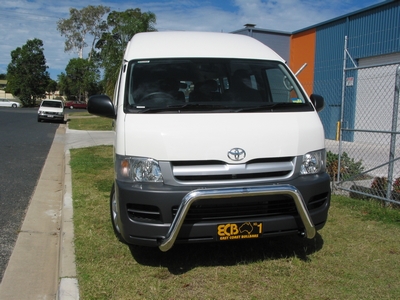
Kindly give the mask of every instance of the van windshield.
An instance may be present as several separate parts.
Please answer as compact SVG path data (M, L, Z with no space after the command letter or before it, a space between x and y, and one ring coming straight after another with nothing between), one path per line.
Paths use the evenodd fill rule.
M45 107L62 108L62 102L60 101L43 101L41 105L41 106Z
M124 100L125 111L134 113L184 112L203 112L207 111L220 112L285 111L310 111L314 109L307 100L297 82L284 64L274 61L233 59L186 58L184 59L164 59L132 61L128 64Z

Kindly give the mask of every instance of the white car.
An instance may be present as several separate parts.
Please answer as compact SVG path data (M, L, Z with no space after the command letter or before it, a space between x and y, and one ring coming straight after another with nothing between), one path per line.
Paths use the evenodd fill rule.
M0 107L9 107L16 108L21 106L22 105L18 102L12 101L8 99L0 99Z
M45 120L52 120L62 122L64 122L64 105L63 101L59 100L51 100L47 99L42 101L38 111L38 122Z

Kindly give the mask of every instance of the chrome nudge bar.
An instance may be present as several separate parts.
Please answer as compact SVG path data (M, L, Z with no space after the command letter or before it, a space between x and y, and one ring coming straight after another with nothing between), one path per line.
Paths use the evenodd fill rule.
M316 232L315 228L301 194L298 189L291 185L271 185L267 186L241 187L209 189L200 189L189 192L182 200L178 210L165 237L160 240L159 249L164 252L169 250L174 244L183 223L191 205L195 202L202 199L217 199L232 197L249 196L272 195L283 194L293 197L296 207L305 229L305 236L310 239L311 239L315 236Z

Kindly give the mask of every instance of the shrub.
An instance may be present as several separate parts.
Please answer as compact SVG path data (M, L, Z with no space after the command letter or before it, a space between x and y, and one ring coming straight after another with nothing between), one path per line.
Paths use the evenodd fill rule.
M399 193L400 193L400 177L399 177L397 178L396 178L392 186L394 192Z
M372 182L371 184L371 188L376 189L382 190L386 190L388 185L388 181L386 177L375 177Z
M345 180L356 176L364 171L364 167L362 165L362 160L355 162L354 158L350 158L346 152L343 152L341 156L340 167L340 179ZM338 172L338 168L339 162L338 164L339 155L328 151L327 154L327 171L333 181L337 176Z
M372 194L379 196L386 197L387 193L388 183L388 181L386 177L375 177L372 182L371 185L371 190Z
M397 177L393 183L392 188L392 196L391 198L396 201L400 201L400 177Z

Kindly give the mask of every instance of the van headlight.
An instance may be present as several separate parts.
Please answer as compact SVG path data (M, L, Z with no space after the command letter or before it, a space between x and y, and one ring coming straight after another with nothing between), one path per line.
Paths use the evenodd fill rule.
M115 164L116 172L117 179L122 181L129 182L163 182L163 177L158 163L156 160L149 158L133 157L117 156Z
M324 170L325 168L325 150L320 150L318 151L310 152L304 155L300 169L300 174L304 175L309 174L315 174L320 172Z

